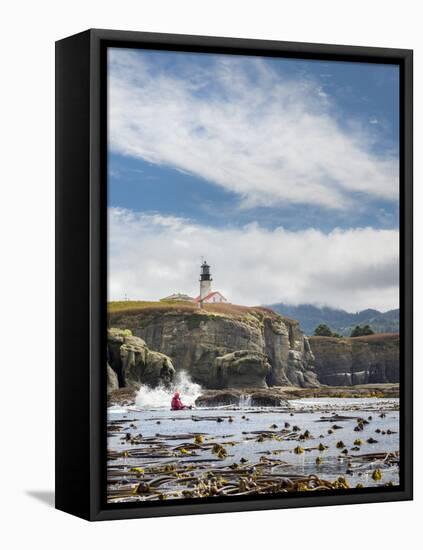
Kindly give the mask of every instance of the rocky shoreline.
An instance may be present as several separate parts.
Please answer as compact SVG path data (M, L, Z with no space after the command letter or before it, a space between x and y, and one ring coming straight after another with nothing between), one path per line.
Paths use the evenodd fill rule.
M304 397L369 397L399 396L400 363L399 358L400 340L398 334L380 334L356 338L336 337L306 337L300 329L297 321L286 318L267 308L238 306L231 304L217 304L201 309L189 304L169 304L165 303L149 303L144 307L110 311L107 350L107 390L113 400L138 390L143 386L172 388L181 373L186 374L192 382L204 388L204 394L198 398L198 406L233 405L245 397L255 406L276 406L285 400Z
M209 390L203 393L196 401L196 406L203 407L208 407L232 405L236 405L243 401L247 401L249 405L260 407L273 407L282 405L288 401L293 399L314 398L358 398L375 397L380 398L384 397L399 398L399 384L383 384L371 385L352 386L322 386L318 388L310 388L276 387L263 390L263 389L246 388L243 390L229 389L225 390Z
M243 402L248 402L249 406L266 407L276 407L282 405L289 400L307 398L367 398L371 397L384 398L399 398L399 384L368 384L353 386L322 386L318 388L276 387L266 389L260 388L231 388L220 390L206 390L196 399L196 407L236 406ZM110 392L108 396L108 404L126 406L135 404L137 390L133 388L119 388Z

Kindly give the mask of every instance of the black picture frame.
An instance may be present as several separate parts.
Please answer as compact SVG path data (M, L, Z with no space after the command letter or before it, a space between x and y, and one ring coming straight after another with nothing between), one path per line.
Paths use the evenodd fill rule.
M413 345L412 276L412 253L413 81L413 55L412 50L285 42L261 40L91 29L56 42L56 508L88 520L100 520L317 506L412 500L413 468L412 453L413 411L412 364ZM380 489L356 489L352 491L336 491L325 494L296 494L249 500L216 500L105 505L106 419L105 362L107 268L107 159L106 74L106 48L121 47L219 53L397 64L400 69L400 325L401 329L400 432L401 473L399 486Z

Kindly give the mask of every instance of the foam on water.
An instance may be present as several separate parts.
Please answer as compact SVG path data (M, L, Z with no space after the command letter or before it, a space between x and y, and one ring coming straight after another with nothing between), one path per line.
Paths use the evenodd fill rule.
M177 375L170 387L160 386L154 389L144 385L140 389L137 394L135 402L137 407L144 409L160 409L164 408L169 409L172 397L175 391L179 391L181 395L181 399L184 405L193 405L196 399L202 392L201 386L193 382L185 371L180 371Z
M127 412L127 408L122 407L119 405L113 405L109 407L108 408L108 413L113 414L124 414Z
M305 408L311 410L318 410L323 407L327 409L339 410L344 408L348 408L352 410L362 407L366 409L383 406L387 410L391 409L394 410L398 408L399 401L398 398L343 398L322 397L318 398L310 398L294 399L289 401L290 408L297 410L304 410Z
M239 407L242 409L251 407L251 395L242 394L240 397L239 403Z

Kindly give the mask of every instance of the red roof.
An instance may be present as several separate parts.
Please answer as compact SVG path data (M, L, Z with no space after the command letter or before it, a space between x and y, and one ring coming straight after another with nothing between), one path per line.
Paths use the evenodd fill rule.
M213 291L211 292L203 298L203 301L207 300L213 296L217 294L221 296L226 300L222 294L218 291ZM195 300L197 303L200 302L200 296L197 296L195 299Z

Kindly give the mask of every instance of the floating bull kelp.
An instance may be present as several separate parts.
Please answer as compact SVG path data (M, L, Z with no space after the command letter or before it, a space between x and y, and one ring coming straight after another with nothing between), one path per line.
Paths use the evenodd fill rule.
M126 472L111 470L109 478L109 502L124 500L128 501L177 498L202 498L216 496L232 496L268 494L301 491L324 491L336 489L349 489L349 482L342 475L333 481L322 479L316 475L287 477L272 474L269 470L280 462L267 459L262 459L260 463L247 468L242 467L235 464L232 468L216 469L209 470L203 469L193 473L190 467L172 464L165 467L149 468L145 472L133 468Z
M363 415L364 407L347 407L338 412L318 417L327 410L319 404L310 415L311 405L305 404L303 409L295 409L295 421L291 424L286 420L294 414L286 407L262 410L258 409L232 411L230 416L221 410L197 410L193 413L177 415L166 412L130 411L126 417L110 415L108 425L108 460L107 493L109 502L121 502L251 495L261 495L302 491L324 491L393 484L397 482L399 469L398 436L398 417L392 405L388 418L379 416L381 409L374 405L367 407L377 413ZM315 432L315 422L329 422L323 433ZM365 436L361 441L353 429L357 427ZM369 436L379 430L379 442ZM335 436L342 433L342 442ZM371 442L374 453L368 452ZM180 425L173 422L184 421Z

